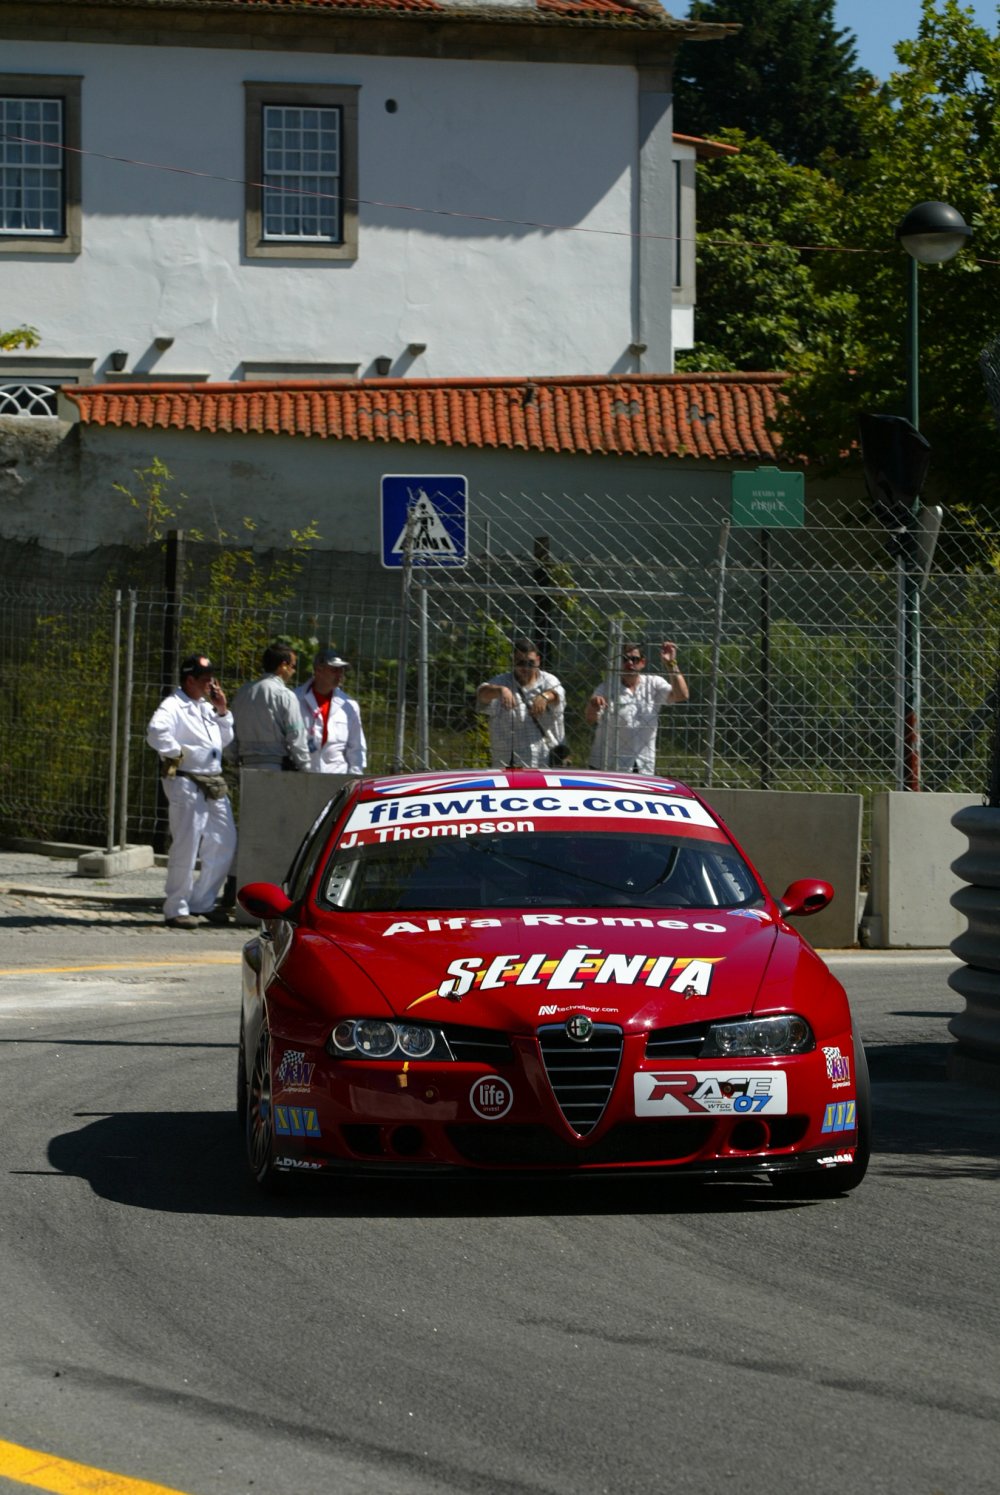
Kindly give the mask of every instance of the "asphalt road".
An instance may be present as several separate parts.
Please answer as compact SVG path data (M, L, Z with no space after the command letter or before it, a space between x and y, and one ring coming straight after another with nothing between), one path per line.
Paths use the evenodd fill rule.
M742 1184L679 1191L652 1181L585 1186L314 1186L276 1203L258 1199L245 1179L233 1109L240 933L54 921L47 927L11 927L0 956L0 1081L6 1101L0 1141L0 1490L24 1492L4 1454L11 1444L197 1495L369 1495L741 1491L807 1490L822 1495L995 1495L1000 1485L1000 1371L996 1209L1000 1179L1000 1093L945 1081L946 1017L962 1005L945 983L950 957L851 953L830 958L854 998L874 1077L876 1152L867 1182L843 1201L790 1205Z

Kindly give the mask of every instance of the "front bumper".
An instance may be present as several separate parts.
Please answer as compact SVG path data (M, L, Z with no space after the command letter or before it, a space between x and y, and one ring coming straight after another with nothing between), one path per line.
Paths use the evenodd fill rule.
M792 1171L822 1171L852 1163L858 1138L854 1087L832 1079L822 1050L779 1060L744 1060L740 1066L696 1059L649 1060L642 1034L625 1035L618 1070L597 1123L584 1136L568 1121L535 1037L512 1038L508 1064L333 1060L323 1050L294 1047L292 1038L274 1038L273 1163L280 1171L452 1177L501 1173L587 1175L667 1173L695 1178L743 1178ZM685 1114L637 1114L639 1091L664 1095ZM282 1084L282 1073L292 1073L294 1084ZM294 1067L284 1061L285 1051L295 1054ZM767 1112L772 1100L780 1103L781 1111ZM849 1034L840 1047L851 1054Z

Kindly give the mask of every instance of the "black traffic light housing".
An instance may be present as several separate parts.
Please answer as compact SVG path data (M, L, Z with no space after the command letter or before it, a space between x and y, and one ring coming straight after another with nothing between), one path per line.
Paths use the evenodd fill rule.
M910 421L900 416L864 413L858 416L865 481L875 516L889 533L888 548L893 555L908 554L911 548L910 537L914 529L920 493L927 474L930 458L930 445Z

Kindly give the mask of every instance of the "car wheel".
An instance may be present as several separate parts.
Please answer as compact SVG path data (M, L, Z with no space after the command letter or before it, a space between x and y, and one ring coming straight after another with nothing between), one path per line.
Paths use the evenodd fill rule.
M245 1130L248 1099L248 1086L246 1066L245 1043L245 1029L243 1016L241 1012L238 1050L236 1092L236 1105L237 1119L241 1130Z
M245 1113L245 1132L248 1164L255 1183L264 1191L273 1193L281 1190L284 1180L274 1167L274 1145L270 1030L265 1021L262 1027L247 1089Z
M854 1046L855 1066L856 1112L858 1136L854 1159L851 1164L809 1174L775 1174L771 1180L774 1190L784 1198L810 1199L824 1199L837 1197L856 1188L865 1177L870 1161L872 1135L872 1112L870 1076L864 1049L859 1039L855 1038Z

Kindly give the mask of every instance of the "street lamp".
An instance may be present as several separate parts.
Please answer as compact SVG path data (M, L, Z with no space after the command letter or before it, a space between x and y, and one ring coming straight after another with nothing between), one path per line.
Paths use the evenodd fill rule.
M896 229L896 237L910 257L907 306L907 365L908 417L915 428L919 430L919 388L918 263L931 264L948 262L957 254L973 232L957 210L945 203L930 201L918 204L907 213Z
M957 210L944 202L927 201L912 207L896 228L896 237L910 257L907 298L906 362L907 366L907 415L915 433L919 432L919 328L918 265L943 263L953 258L973 233ZM912 556L901 555L897 562L900 627L901 722L898 737L897 781L900 788L920 790L920 729L922 678L920 651L920 579ZM912 501L911 527L915 528L920 511L919 492Z

